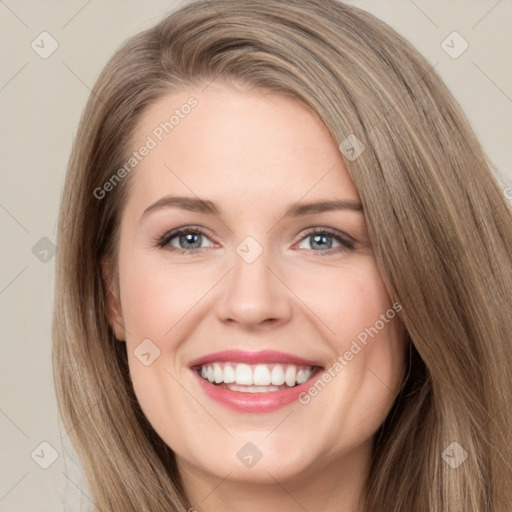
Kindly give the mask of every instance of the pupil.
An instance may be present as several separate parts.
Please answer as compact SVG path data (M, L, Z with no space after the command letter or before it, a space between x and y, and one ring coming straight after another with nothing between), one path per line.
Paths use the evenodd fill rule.
M191 243L192 245L196 244L193 248L197 248L201 246L200 241L198 246L197 244L197 239L194 243L194 236L196 239L202 235L194 233L190 233L185 235L181 235L180 239L180 243L182 243L186 244Z
M326 243L326 240L330 238L330 236L323 235L319 234L313 236L314 242L312 245L313 246L318 243L323 243L323 245L318 246L321 248L325 248L327 245L327 248L331 248L332 244L332 240L330 243Z

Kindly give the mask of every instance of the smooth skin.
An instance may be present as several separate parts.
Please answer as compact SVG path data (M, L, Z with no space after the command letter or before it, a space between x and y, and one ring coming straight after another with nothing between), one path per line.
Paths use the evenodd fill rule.
M206 87L169 94L147 108L133 136L133 150L144 145L149 135L192 95L199 103L137 164L130 194L122 214L119 261L119 290L110 279L111 323L118 339L126 341L131 376L139 404L156 431L174 452L193 506L201 512L322 511L351 512L363 510L358 503L368 471L374 434L387 416L400 385L405 359L404 329L398 316L387 323L307 405L296 402L276 411L264 413L238 413L208 398L187 364L201 356L225 349L276 350L319 361L328 369L362 332L393 307L372 253L363 212L346 209L314 213L298 217L284 217L285 210L298 203L326 200L361 201L337 145L319 117L302 103L290 98L218 82ZM167 194L213 201L221 212L216 216L172 207L155 209L143 216L144 210ZM251 264L237 253L237 247L249 236L264 250ZM138 346L147 338L160 350L159 356L147 366L136 356ZM246 443L253 443L263 455L250 469L236 455ZM347 241L347 235L356 241L349 248L329 234L315 238L310 229L330 228ZM158 239L184 226L193 232L167 239L166 246L159 247ZM206 235L194 235L194 228L201 228Z

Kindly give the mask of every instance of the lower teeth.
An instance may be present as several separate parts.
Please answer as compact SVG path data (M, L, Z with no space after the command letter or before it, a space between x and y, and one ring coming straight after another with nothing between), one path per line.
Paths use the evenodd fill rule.
M222 384L215 384L221 387L228 389L232 391L236 391L252 393L261 393L277 391L285 389L290 389L290 387L286 385L278 386L268 385L270 386L256 386L252 385L250 386L246 385L230 384L220 383Z

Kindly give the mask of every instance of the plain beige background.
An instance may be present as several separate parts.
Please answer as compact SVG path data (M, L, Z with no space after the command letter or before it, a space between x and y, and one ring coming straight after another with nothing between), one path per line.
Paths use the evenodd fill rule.
M91 88L103 66L122 41L154 23L178 2L158 0L133 1L95 0L52 1L0 0L1 66L0 71L1 159L0 220L2 245L0 267L0 309L3 328L0 352L0 512L20 512L97 510L89 496L79 465L57 416L51 369L51 323L54 269L53 255L58 207L68 156L81 113ZM438 71L462 106L489 155L498 168L503 189L512 181L511 147L512 89L511 46L512 0L391 0L351 0L350 3L374 13L411 41ZM59 45L50 56L52 45Z

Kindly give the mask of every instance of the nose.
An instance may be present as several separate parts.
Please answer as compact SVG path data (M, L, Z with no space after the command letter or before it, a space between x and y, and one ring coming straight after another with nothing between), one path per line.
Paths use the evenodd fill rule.
M225 323L235 324L244 329L253 331L266 326L273 326L273 328L289 323L292 313L293 293L283 278L275 261L272 262L265 251L253 262L249 262L235 253L233 261L234 267L224 280L217 304L217 314L219 319Z

